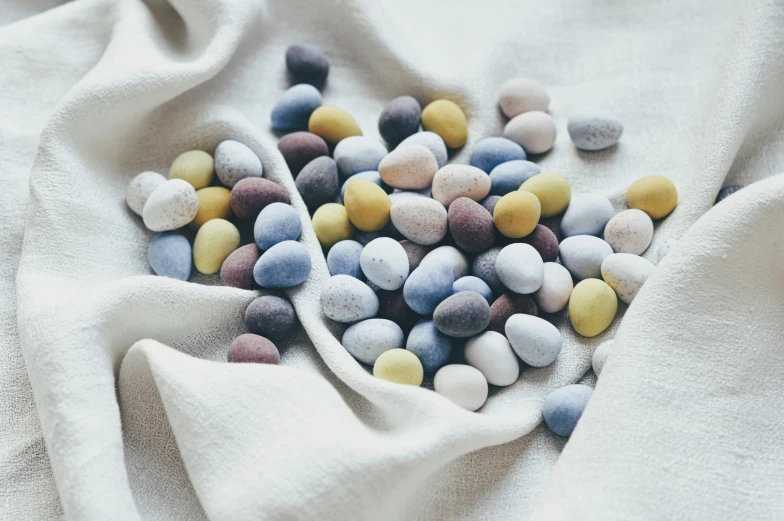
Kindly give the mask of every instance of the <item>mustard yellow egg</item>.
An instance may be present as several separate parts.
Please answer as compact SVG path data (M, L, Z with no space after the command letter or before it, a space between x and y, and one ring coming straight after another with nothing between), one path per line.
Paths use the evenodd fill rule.
M309 120L308 127L310 132L321 137L329 143L334 145L343 139L353 136L362 136L362 131L355 119L343 109L333 106L321 106L312 113Z
M616 294L608 284L601 280L592 278L581 281L573 288L569 302L569 316L571 324L578 334L587 337L593 337L601 333L609 327L615 317L618 306Z
M231 191L223 187L207 187L196 191L196 194L199 201L199 207L196 216L189 226L193 229L197 230L206 222L213 219L227 219L232 215L231 204Z
M199 190L210 185L212 183L214 175L214 161L212 156L207 152L200 150L191 150L181 154L175 159L170 168L169 179L183 179L192 185L194 189Z
M465 115L458 105L451 101L442 99L431 102L426 106L421 115L421 119L424 130L433 132L439 135L444 141L447 147L452 148L460 148L467 142L467 121Z
M373 374L375 377L397 383L418 386L422 383L424 374L423 367L420 361L415 354L410 351L403 349L391 349L381 354L376 361L373 368Z
M312 217L312 224L315 232L320 243L323 247L328 248L340 241L350 239L353 237L354 230L345 207L336 203L328 203L318 208Z
M376 184L365 179L354 179L347 184L344 196L344 205L349 218L354 226L362 231L371 232L381 230L390 221L391 200L385 191Z
M520 188L520 190L530 192L538 198L541 204L541 217L546 218L557 216L565 211L569 206L571 199L571 189L569 183L562 175L552 172L545 172L536 175L525 181Z
M653 219L660 219L667 216L674 210L678 203L678 195L676 187L668 178L658 175L650 175L637 180L628 188L626 196L628 207L641 210L645 212Z
M528 191L517 190L506 194L499 200L494 209L493 218L496 227L503 236L514 238L520 238L529 235L536 227L539 221L541 213L541 205L537 197Z
M211 274L219 271L224 261L240 244L240 234L237 228L231 223L223 219L213 219L203 224L197 233L194 243L193 249L194 265L201 274Z

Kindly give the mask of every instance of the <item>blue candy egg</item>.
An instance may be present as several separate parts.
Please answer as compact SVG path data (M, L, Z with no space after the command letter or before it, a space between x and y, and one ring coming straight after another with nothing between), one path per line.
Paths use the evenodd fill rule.
M490 195L498 195L502 196L519 189L524 182L535 175L541 173L539 166L529 161L519 160L504 163L497 166L490 172L491 187L490 191Z
M180 280L187 281L191 273L192 259L192 249L188 240L181 234L174 231L158 233L150 243L148 250L148 262L153 271L158 275Z
M363 247L360 243L352 240L343 240L332 246L327 255L327 262L329 271L332 276L339 275L347 275L362 280L365 279L360 266L360 257Z
M307 84L299 84L290 88L283 93L274 107L271 114L271 120L273 128L281 130L298 130L307 129L309 119L313 111L322 105L322 98L320 92L314 86Z
M555 433L561 436L570 436L588 403L593 391L591 387L579 384L565 386L550 393L546 398L543 404L543 417L548 427Z
M481 279L475 276L466 276L460 278L453 283L453 294L454 294L464 291L471 291L479 294L487 300L488 304L492 304L493 300L493 294L488 284Z
M496 166L510 161L526 159L526 154L522 147L516 143L508 139L500 137L490 137L481 140L474 146L470 160L470 164L482 170L487 173L491 172Z
M452 295L452 288L454 281L454 272L451 266L444 262L435 262L425 265L421 265L410 274L404 285L403 293L404 299L410 308L422 315L430 315L443 300Z
M430 373L435 372L446 364L450 359L452 348L452 339L438 330L432 320L428 318L423 318L413 327L407 339L406 348L417 356L422 364L425 373Z
M296 241L299 237L301 233L301 221L298 212L291 206L287 204L279 202L274 202L262 209L257 218L254 227L254 238L258 247L263 250L268 250L273 246L284 241Z
M338 167L339 172L342 178L346 178L360 172L371 171L377 171L381 161L388 153L386 148L379 142L371 138L363 136L351 136L340 141L334 149L333 157Z
M309 253L306 247L298 242L292 241L284 241L273 246L262 255L254 266L253 274L257 284L265 288L289 288L299 285L307 279L312 267Z

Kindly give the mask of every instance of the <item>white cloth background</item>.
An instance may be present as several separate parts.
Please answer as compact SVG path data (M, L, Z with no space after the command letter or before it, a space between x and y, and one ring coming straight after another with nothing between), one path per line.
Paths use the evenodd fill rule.
M661 173L674 179L682 197L678 209L658 228L654 243L683 234L710 206L725 178L746 184L783 170L784 5L779 2L626 2L576 0L455 3L429 1L361 2L170 0L78 0L46 11L54 2L19 2L2 6L0 36L0 242L2 249L0 304L0 518L98 520L524 519L774 519L783 508L784 452L775 444L784 416L780 390L781 267L784 179L775 178L750 188L708 213L669 256L640 295L618 332L619 355L607 365L590 407L559 461L563 443L540 426L540 402L549 390L584 377L593 347L615 331L590 341L575 337L559 316L567 344L553 367L526 371L516 385L494 392L480 414L465 412L430 391L393 385L373 378L346 353L319 312L317 296L328 271L310 226L302 238L313 254L314 272L306 284L290 293L304 329L282 346L283 367L233 366L223 363L230 341L243 330L242 312L255 293L205 284L188 284L147 275L146 248L151 235L123 203L125 184L140 170L166 171L176 154L191 148L211 149L224 138L239 138L261 155L267 176L289 189L296 209L307 215L267 124L271 107L286 85L282 53L294 41L324 48L333 62L324 102L345 107L373 137L380 108L396 95L411 94L426 102L442 95L461 103L470 121L470 144L452 160L466 161L473 141L500 132L503 122L495 104L500 85L511 76L530 76L548 86L559 131L556 148L538 162L569 177L575 194L604 192L622 209L624 189L638 176ZM588 104L609 107L625 122L625 135L619 147L596 155L575 152L564 129L569 111Z

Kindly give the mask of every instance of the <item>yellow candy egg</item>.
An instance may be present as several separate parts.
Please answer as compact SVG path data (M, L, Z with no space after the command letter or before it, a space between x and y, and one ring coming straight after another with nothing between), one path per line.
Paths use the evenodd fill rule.
M569 318L574 329L581 335L587 337L593 337L603 332L612 322L616 314L618 306L616 294L610 286L600 279L585 279L573 287L569 302Z
M329 143L334 145L343 139L353 136L361 136L363 132L354 118L344 110L334 106L321 106L314 111L310 117L308 127L310 132L321 137Z
M340 241L350 239L353 237L354 230L345 207L336 203L328 203L318 208L312 217L312 224L315 232L320 243L323 247L328 248Z
M528 191L517 190L504 195L495 206L493 217L496 228L506 237L519 238L529 235L535 228L539 221L541 210L541 205L537 197Z
M396 383L418 386L422 383L424 374L423 367L417 356L410 351L403 349L391 349L381 354L377 359L373 368L373 376Z
M562 213L568 208L571 198L571 189L568 181L562 175L552 172L545 172L536 175L525 181L519 189L530 192L538 198L541 204L541 217L546 218L557 216Z
M678 201L678 195L676 187L668 178L658 175L650 175L637 180L628 188L626 196L628 207L635 209L639 209L645 212L653 219L660 219L670 214L676 208Z
M191 150L181 154L175 159L170 168L169 177L171 179L179 178L184 180L191 184L197 191L210 185L214 176L214 162L213 158L209 153L199 150Z
M465 115L458 105L451 101L442 99L431 102L426 106L421 115L421 119L424 130L433 132L439 135L444 141L447 147L452 148L460 148L467 142L467 121Z
M199 201L199 207L195 218L190 224L191 228L197 230L206 222L213 219L227 219L232 215L231 204L231 192L227 188L221 187L208 187L197 190L196 194Z
M224 261L240 244L240 233L232 223L223 219L212 219L201 226L194 241L193 254L195 267L201 274L211 274L219 271Z
M365 179L355 179L348 182L344 195L344 205L349 218L354 226L362 231L371 232L380 230L390 221L391 200L384 190L376 184Z

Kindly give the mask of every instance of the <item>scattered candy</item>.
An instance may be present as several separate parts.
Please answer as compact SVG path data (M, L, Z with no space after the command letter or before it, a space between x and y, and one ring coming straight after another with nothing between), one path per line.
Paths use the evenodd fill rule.
M554 217L566 211L570 204L571 198L571 189L567 180L559 174L552 172L545 172L533 176L527 180L521 185L520 190L531 192L538 198L541 204L541 217L544 218Z
M364 277L360 265L360 257L363 247L360 243L352 240L344 240L335 244L329 251L327 255L327 263L329 271L332 276L337 275L347 275L362 280Z
M308 123L308 131L321 137L328 143L335 145L345 138L353 136L362 136L362 130L352 116L342 109L334 106L321 106L312 113Z
M392 321L399 325L405 334L408 334L414 326L422 317L419 313L415 312L405 301L403 288L390 291L379 289L375 290L379 301L379 309L376 318L384 318Z
M616 293L621 300L627 304L631 303L649 276L653 273L655 266L645 258L627 253L616 253L604 259L601 266L601 275L604 280Z
M652 240L654 229L652 219L644 212L635 208L618 213L608 221L604 231L604 239L613 249L614 253L628 253L636 255L641 255L646 251Z
M277 202L289 204L290 200L289 196L285 189L279 185L266 179L254 177L250 177L239 181L231 190L231 207L234 214L241 219L245 219L256 218L261 211L268 205Z
M538 225L541 214L541 205L537 197L530 192L518 190L505 194L496 205L494 209L493 218L494 223L500 233L509 238L522 238L532 233Z
M407 254L409 261L409 272L411 272L418 267L424 258L424 257L433 249L426 245L421 245L409 240L402 240L400 242Z
M387 149L380 143L370 138L361 136L353 136L342 140L337 145L333 153L333 157L337 165L340 174L344 179L360 172L373 171L377 171L379 167L379 163L387 156Z
M453 295L462 291L472 291L481 295L488 301L488 304L492 304L494 299L493 294L489 286L480 278L473 276L466 276L455 281L452 287ZM491 323L492 321L492 307L491 309Z
M468 260L464 254L459 250L452 246L445 245L434 249L423 258L420 267L432 263L445 263L451 266L453 270L455 280L456 280L469 274L469 267Z
M376 361L373 367L373 376L396 383L420 386L423 380L424 374L422 365L418 358L412 353L404 349L393 349L383 353Z
M577 333L586 337L593 337L603 332L611 323L615 316L618 307L616 294L611 287L601 280L591 278L583 280L574 287L569 302L569 316L571 324Z
M538 82L523 78L515 78L507 81L502 87L500 93L499 105L504 114L509 118L513 118L525 112L534 111L547 111L549 107L550 99L545 89Z
M215 152L215 171L220 181L226 186L231 188L241 180L247 178L258 178L262 177L263 171L262 163L258 157L249 147L237 141L231 140L227 140L219 144Z
M199 230L194 241L193 250L193 259L196 269L203 274L212 274L219 271L223 263L230 254L240 246L240 233L232 223L223 219L213 219L204 224Z
M157 187L150 195L145 203L142 214L144 223L147 228L156 232L173 230L189 224L195 217L198 211L199 201L194 188L191 184L181 179L170 179Z
M480 169L489 174L498 166L507 162L526 159L526 154L522 147L516 143L507 139L500 137L489 137L478 141L473 148L470 160L470 164Z
M675 186L670 180L663 176L657 175L652 175L636 180L628 189L626 195L627 204L631 208L639 209L645 212L653 219L660 219L670 214L676 208L678 201L678 194Z
M266 206L259 214L254 225L254 239L256 243L261 250L268 250L275 245L284 241L296 241L300 236L302 229L300 218L298 212L290 205L278 202Z
M402 349L405 344L404 334L400 327L392 321L384 319L373 318L359 322L349 327L345 332L342 338L342 344L353 357L364 364L373 365L381 354L392 349Z
M309 209L314 210L327 203L334 201L339 193L340 186L337 166L334 160L326 156L322 156L315 159L303 168L297 177L295 181L296 186L305 203Z
M318 208L312 217L312 223L314 230L321 245L326 248L329 248L338 242L352 238L354 234L352 225L344 206L336 203L328 203Z
M580 235L593 235L597 236L602 234L608 222L613 217L614 211L612 204L607 198L601 195L595 194L575 198L571 203L563 216L561 223L561 233L564 238Z
M469 365L451 364L439 369L434 378L434 390L459 406L469 411L476 411L486 402L488 394L488 383L483 374L477 369Z
M615 145L619 140L623 131L623 126L619 119L607 111L592 108L582 110L575 113L569 118L567 128L569 134L573 142L578 149L589 151L599 151Z
M132 179L126 190L126 201L130 209L137 215L142 216L145 203L152 193L160 186L166 182L166 178L158 173L147 171L139 174Z
M389 223L392 204L390 199L386 192L376 184L364 179L356 179L349 182L344 197L344 204L348 215L353 225L361 231L372 232L381 230Z
M510 344L505 335L492 331L487 331L467 341L465 348L465 358L469 365L479 370L489 384L500 386L507 386L513 384L519 376L519 364Z
M283 136L278 143L278 148L287 164L292 174L295 178L305 166L318 157L328 156L329 152L326 142L321 137L311 133L302 131L304 132L296 132Z
M386 237L380 237L372 241L365 246L360 256L360 264L363 272L368 279L382 289L393 290L402 287L408 276L408 258L404 249L397 241Z
M232 216L231 203L231 193L227 188L221 187L206 187L196 191L199 204L198 210L196 215L189 225L192 228L197 230L206 222L213 219L228 219Z
M573 284L572 277L568 270L563 266L554 262L545 262L544 266L542 286L532 295L539 309L546 313L556 313L564 309L568 303L573 289Z
M324 314L331 319L338 322L351 323L374 317L379 311L379 299L369 286L356 278L346 275L335 275L326 282L321 293L321 307Z
M274 107L271 113L271 122L273 128L286 131L306 129L311 115L316 109L322 105L322 97L320 92L314 87L308 84L300 84L292 87L283 93Z
M433 199L422 197L412 197L396 201L391 208L391 220L396 229L406 238L416 244L427 246L440 242L445 236L447 232L448 214L443 205Z
M256 289L257 285L253 276L253 269L260 256L260 252L255 244L248 244L237 249L229 255L223 263L220 270L220 278L224 285L244 289Z
M477 253L485 250L493 246L496 236L496 228L493 221L493 217L478 203L466 197L461 197L453 201L448 210L448 227L453 240L461 250L467 253Z
M201 150L191 150L181 154L175 159L170 168L169 175L169 179L181 179L191 184L197 190L201 189L208 186L212 183L215 171L213 157L208 153Z
M452 341L449 336L445 335L436 328L434 322L428 318L423 318L412 328L409 334L406 345L406 349L416 355L421 362L425 373L432 373L437 371L447 363L451 355L452 349Z
M549 322L541 318L526 314L515 314L506 321L505 333L514 351L522 361L533 367L544 367L554 362L561 350L562 344L561 334L556 327Z
M285 59L287 69L294 83L305 83L320 87L325 83L328 75L330 66L327 58L320 50L306 45L294 44L287 49Z
M416 133L402 141L395 150L401 149L407 146L416 145L420 145L430 150L437 162L438 168L441 168L447 164L448 154L446 145L441 137L437 134L433 132L429 132L425 131Z
M388 154L378 165L378 171L383 181L390 186L400 189L422 189L431 186L434 177L438 169L438 164L431 150L422 145L412 144L405 146L401 146Z
M497 274L495 266L497 258L502 249L501 247L496 247L488 250L477 255L472 262L471 271L473 275L481 279L490 287L494 294L500 294L504 292L504 286Z
M266 288L291 288L300 284L308 278L312 267L309 253L306 247L298 242L288 240L276 244L262 254L254 268L254 277L259 286Z
M465 338L473 336L484 330L490 322L490 308L486 300L479 294L472 292L460 292L449 297L437 306L433 314L433 320L437 328L442 332L452 337Z
M419 266L407 279L403 287L403 293L405 301L410 308L421 315L431 315L440 303L453 294L454 275L450 265L443 263L432 263Z
M481 201L481 205L492 215L494 214L495 208L502 197L499 195L489 195Z
M585 235L577 235L565 239L560 243L559 254L561 262L576 279L601 278L601 266L604 259L613 254L612 247L603 240L593 236Z
M383 110L379 118L378 126L380 135L389 143L398 143L417 132L420 126L421 114L421 107L418 101L414 98L410 96L401 96L392 100Z
M228 356L228 362L233 363L257 363L278 365L280 361L280 355L276 346L268 339L258 335L252 334L244 334L234 339L229 349Z
M432 187L432 194L433 198L447 207L456 199L460 197L467 197L478 202L488 195L491 184L489 176L481 170L470 165L450 164L438 170L433 178Z
M341 198L343 198L349 182L355 179L363 179L371 182L382 188L388 195L393 189L385 183L384 183L377 171L367 171L355 174L349 177L342 185L340 193Z
M541 224L537 224L533 232L523 238L522 242L529 244L535 248L542 258L543 262L555 262L558 256L559 248L559 244L556 236L553 231Z
M571 435L588 403L593 391L591 387L579 384L573 384L561 388L554 391L547 396L543 404L543 416L546 424L556 435L565 436Z
M454 149L462 147L467 142L467 123L465 115L458 105L451 101L442 99L431 102L426 106L422 112L421 117L422 127L427 131L431 131L440 136L443 140L447 147Z
M246 309L244 318L245 324L249 331L275 341L283 340L292 330L296 322L296 314L290 302L284 298L272 295L266 295L254 299Z
M541 154L550 150L554 146L556 135L556 127L552 118L548 113L540 111L529 111L516 116L507 123L503 131L504 137L520 145L529 154Z
M507 288L519 294L532 294L541 287L543 278L543 262L541 256L532 246L522 243L515 243L503 248L496 259L495 267L498 277Z
M490 311L491 315L491 319L487 329L501 334L505 334L505 328L507 320L512 316L518 314L524 314L537 316L538 312L537 304L530 295L522 295L514 293L505 293L496 299L491 306Z
M151 268L157 275L185 281L190 277L192 256L191 246L188 240L178 232L168 231L156 235L151 242L148 249L148 261Z
M502 163L492 169L490 173L491 187L490 194L502 196L519 189L523 183L535 175L541 173L541 169L536 164L529 161L519 160L515 160Z

